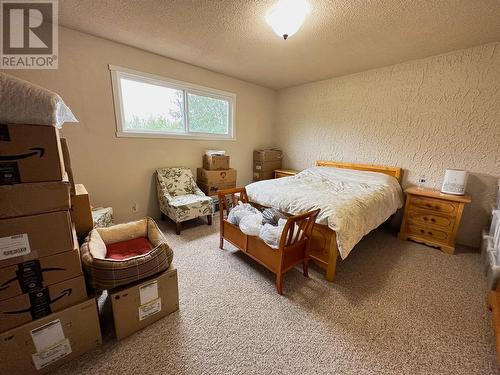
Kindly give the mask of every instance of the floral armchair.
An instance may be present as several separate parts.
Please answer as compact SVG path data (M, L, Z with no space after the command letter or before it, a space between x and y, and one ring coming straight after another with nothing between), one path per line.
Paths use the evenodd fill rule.
M212 216L214 212L214 207L212 199L204 194L198 187L189 168L180 167L159 169L156 171L157 195L159 204L163 220L166 215L176 223L176 233L180 235L181 229L181 222L203 216L207 216L208 225L212 225Z

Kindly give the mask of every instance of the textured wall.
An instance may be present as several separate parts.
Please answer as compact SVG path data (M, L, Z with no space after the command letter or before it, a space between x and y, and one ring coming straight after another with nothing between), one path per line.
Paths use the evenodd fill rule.
M203 150L211 148L227 150L231 157L231 166L238 170L238 184L245 184L252 180L252 152L254 148L272 145L275 98L275 92L268 89L137 49L60 27L59 70L9 70L4 71L58 92L70 106L79 120L80 124L66 124L61 133L68 138L76 181L86 185L94 205L108 205L114 208L117 221L126 221L146 215L159 216L153 173L156 168L170 166L188 166L195 172L197 167L201 167ZM132 138L119 138L115 137L116 127L109 64L113 64L231 92L236 94L236 117L237 141L214 141ZM138 202L138 213L133 213L131 208L134 202Z
M426 175L429 187L440 187L445 168L463 168L471 172L468 188L474 202L465 209L463 222L457 242L478 247L481 229L487 225L489 212L496 195L496 186L500 171L500 49L499 42L482 46L438 56L278 91L277 126L277 142L285 151L285 166L300 169L312 166L317 159L324 159L400 166L405 169L404 186L415 183L420 175Z

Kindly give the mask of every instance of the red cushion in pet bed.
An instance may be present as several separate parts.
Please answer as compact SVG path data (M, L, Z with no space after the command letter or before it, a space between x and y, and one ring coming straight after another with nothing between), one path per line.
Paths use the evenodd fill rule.
M106 246L107 251L106 255L106 259L121 260L125 260L136 256L143 255L149 252L153 247L146 237L140 237L134 239L115 243L107 245Z

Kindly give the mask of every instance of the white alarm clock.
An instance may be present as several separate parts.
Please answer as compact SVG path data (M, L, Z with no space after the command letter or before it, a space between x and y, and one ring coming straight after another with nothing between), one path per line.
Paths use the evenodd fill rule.
M452 169L447 169L445 173L443 184L441 190L442 193L457 195L464 195L466 191L466 187L468 178L468 172L464 170Z

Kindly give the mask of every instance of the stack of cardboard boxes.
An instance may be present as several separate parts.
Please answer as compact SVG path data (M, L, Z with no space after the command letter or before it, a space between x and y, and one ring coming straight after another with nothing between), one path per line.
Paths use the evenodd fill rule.
M2 358L0 362L0 373L38 373L47 371L99 344L101 340L95 300L88 298L80 260L79 248L70 212L72 183L68 179L64 164L63 150L57 128L50 126L28 125L0 125L0 351Z
M235 188L236 186L237 171L235 169L229 168L230 157L223 152L208 151L203 157L203 168L197 168L197 184L203 192L209 196L216 196L218 191L224 189Z
M277 149L261 149L259 150L255 150L253 156L253 180L257 181L275 178L274 177L274 171L282 168L282 151Z

